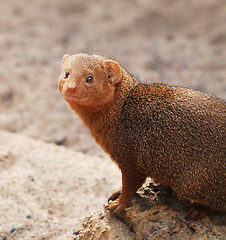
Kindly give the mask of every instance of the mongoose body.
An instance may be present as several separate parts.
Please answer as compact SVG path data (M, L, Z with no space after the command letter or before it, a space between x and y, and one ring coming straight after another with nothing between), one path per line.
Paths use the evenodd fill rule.
M226 152L226 104L214 96L190 89L157 84L144 85L140 83L128 73L116 62L106 57L86 54L78 54L70 56L64 55L62 70L59 80L59 90L72 109L79 115L90 130L96 140L118 165L122 173L122 191L117 191L110 196L111 201L108 205L109 210L118 215L125 209L134 194L148 176L161 183L170 186L179 197L204 206L209 209L222 211L226 211L226 174L225 170Z

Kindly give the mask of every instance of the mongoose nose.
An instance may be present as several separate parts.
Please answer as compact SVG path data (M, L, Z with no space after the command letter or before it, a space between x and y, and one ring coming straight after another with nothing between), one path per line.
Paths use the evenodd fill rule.
M67 88L67 92L71 93L75 93L77 89L76 87L72 87L68 86Z

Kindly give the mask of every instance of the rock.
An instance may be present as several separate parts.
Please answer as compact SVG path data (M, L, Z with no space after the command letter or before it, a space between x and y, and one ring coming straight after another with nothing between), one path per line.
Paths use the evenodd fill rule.
M216 213L201 220L194 221L190 220L185 220L185 217L188 204L174 196L168 188L164 188L154 183L149 179L134 197L130 205L126 210L125 216L121 220L113 216L108 212L98 211L88 216L85 221L82 229L74 234L75 236L74 240L86 239L99 240L115 240L134 239L138 240L153 239L153 240L158 239L176 240L207 239L211 240L216 239L225 239L226 233L225 218L225 214L221 213Z
M110 213L106 213L102 211L97 211L87 217L83 225L83 229L74 233L75 237L74 239L85 239L112 240L118 239L129 240L134 239L134 233L130 231L127 225L122 221L112 216L111 215Z

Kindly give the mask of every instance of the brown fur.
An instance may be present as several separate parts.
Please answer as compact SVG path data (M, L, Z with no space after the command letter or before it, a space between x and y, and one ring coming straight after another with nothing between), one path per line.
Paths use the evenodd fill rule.
M225 170L226 150L225 146L226 138L226 103L213 96L197 91L179 87L171 87L159 84L142 85L114 61L106 57L84 54L78 54L73 56L65 55L63 59L63 65L61 74L59 78L59 90L72 109L78 114L89 128L94 138L118 165L122 173L122 194L118 190L110 198L109 209L119 215L128 204L131 198L148 176L161 183L172 187L179 197L208 207L215 210L226 211L226 188L225 180L226 174ZM90 84L85 83L85 77L92 74L94 80ZM67 69L71 73L67 80L64 78ZM68 86L75 90L70 93Z

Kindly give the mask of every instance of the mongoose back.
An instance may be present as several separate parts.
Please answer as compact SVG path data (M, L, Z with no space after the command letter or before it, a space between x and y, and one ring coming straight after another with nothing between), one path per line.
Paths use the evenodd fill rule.
M105 56L82 54L76 54L71 56L64 54L61 74L59 78L58 87L63 97L88 127L96 141L111 157L113 161L117 163L122 173L122 189L113 193L109 199L108 209L119 217L127 206L134 194L144 182L147 176L161 183L170 186L177 195L181 198L202 206L211 211L226 211L226 173L225 169L226 151L225 145L226 141L226 103L211 95L182 87L175 87L159 84L144 85L128 73L115 61Z

